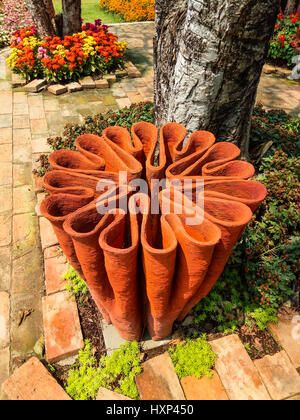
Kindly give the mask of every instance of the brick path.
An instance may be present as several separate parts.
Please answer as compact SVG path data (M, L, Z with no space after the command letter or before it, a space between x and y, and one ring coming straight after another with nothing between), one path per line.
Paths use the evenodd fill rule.
M122 108L136 102L153 99L153 65L152 48L153 24L114 25L112 30L129 43L128 58L142 71L142 79L127 79L113 85L111 89L85 91L56 97L47 92L40 94L26 94L17 90L12 91L9 81L11 76L6 71L3 56L0 56L0 220L0 232L0 386L12 372L33 354L33 348L38 339L43 335L42 320L42 298L45 294L42 249L55 244L52 237L44 238L43 248L40 240L38 219L35 210L36 201L32 177L32 168L36 166L36 159L40 154L50 152L46 140L48 136L59 135L67 122L80 123L85 116ZM261 81L258 97L267 107L282 108L295 115L300 111L300 84L285 81L274 76L264 74Z

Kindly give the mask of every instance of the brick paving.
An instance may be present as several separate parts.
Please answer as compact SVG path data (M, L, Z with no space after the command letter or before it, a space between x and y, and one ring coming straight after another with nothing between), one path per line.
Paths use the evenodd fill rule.
M11 90L11 76L4 65L4 56L0 55L0 229L0 399L5 399L6 395L1 392L1 385L12 373L34 354L33 347L43 334L42 307L42 299L45 294L45 283L43 265L43 251L46 261L47 291L49 295L60 292L64 286L57 278L65 266L63 258L53 255L57 242L49 222L35 213L36 201L35 194L41 190L41 185L33 184L32 169L36 167L39 155L50 151L46 141L47 136L60 135L66 123L82 123L85 116L119 109L142 100L153 100L153 58L152 51L153 23L128 25L112 25L112 29L121 39L128 42L128 59L133 62L141 73L141 77L117 81L107 80L95 89L56 96L47 91L40 94L23 92L22 87ZM257 99L268 108L282 108L295 116L300 112L300 84L287 81L273 74L262 74ZM276 384L266 392L268 373L264 364L260 365L262 380L258 375L255 366L242 350L241 345L237 343L239 356L233 363L231 372L237 372L236 365L244 368L247 363L252 377L250 384L257 386L261 389L264 397L283 397L298 400L298 395L291 396L298 388L289 384L289 392L283 393L280 384ZM299 359L300 345L286 335L295 329L295 324L284 325L280 323L278 327L270 327L294 366L282 362L282 372L295 372L295 368L299 367ZM228 383L222 377L225 370L221 359L226 352L221 345L217 371L229 398L239 398L242 389L228 392ZM185 382L186 392L191 392L193 379ZM203 396L206 391L195 387L194 391ZM277 358L267 362L276 367ZM250 393L250 397L257 397L257 389ZM57 259L57 268L51 259Z

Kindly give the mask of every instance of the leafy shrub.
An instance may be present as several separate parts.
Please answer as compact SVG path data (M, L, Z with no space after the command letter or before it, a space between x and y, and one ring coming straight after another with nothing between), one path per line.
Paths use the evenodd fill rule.
M79 352L78 363L70 370L66 385L66 392L75 400L88 400L95 399L100 387L104 387L111 390L134 399L138 399L139 395L135 382L135 378L141 371L139 355L140 351L138 343L134 342L127 342L117 350L113 352L111 356L103 356L98 365L95 358L92 354L92 344L87 340L85 344L85 348Z
M207 322L221 332L228 333L234 332L238 327L244 323L245 317L245 311L250 305L250 295L246 284L242 280L238 269L227 266L221 276L208 296L199 302L193 309L194 315L194 321L196 325Z
M111 12L115 12L119 14L123 17L125 21L150 21L154 20L155 16L155 0L100 0L100 8L104 8Z
M65 286L67 290L77 297L80 297L87 294L88 290L88 288L85 282L78 274L74 269L74 268L70 266L69 270L63 275L63 279L67 281L66 286Z
M181 342L175 347L169 349L170 356L175 368L175 370L179 378L182 378L186 376L195 376L200 379L204 375L210 378L212 377L211 371L218 356L212 351L211 347L207 341L206 335L202 335L201 337L195 340L188 340L185 342Z
M285 16L282 11L278 16L273 36L270 42L269 57L276 59L284 60L289 66L292 64L292 59L296 54L296 48L300 47L300 42L296 39L296 34L298 26L298 13Z
M117 37L111 33L109 33L106 25L101 26L101 20L95 22L95 25L88 24L90 29L84 30L82 32L67 36L62 39L58 37L47 37L42 40L38 37L37 32L34 26L15 32L11 42L12 53L7 60L8 64L13 71L28 79L45 76L48 81L59 82L76 81L85 75L98 74L102 74L115 69L124 65L122 58L126 47L126 42L119 42Z
M21 0L2 0L0 7L0 48L2 48L9 44L10 39L14 32L20 29L31 25L32 21L31 16L27 8L25 1Z

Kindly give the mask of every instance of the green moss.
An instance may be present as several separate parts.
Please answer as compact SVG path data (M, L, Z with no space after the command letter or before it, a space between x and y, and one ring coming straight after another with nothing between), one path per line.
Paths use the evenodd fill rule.
M92 346L89 340L87 340L84 349L79 352L78 362L70 371L66 386L66 392L75 400L92 400L96 398L99 388L104 387L133 399L138 399L139 395L135 382L135 378L142 370L140 364L141 362L139 358L140 350L137 342L127 342L117 350L113 352L111 356L104 356L100 359L99 366L92 354Z
M71 266L70 266L69 270L65 273L63 277L67 282L66 286L65 286L67 290L73 294L74 296L79 297L87 294L88 290L88 288L85 282Z
M212 377L211 371L218 356L212 351L211 347L207 341L206 335L201 335L203 336L195 340L187 340L187 342L181 342L174 348L170 348L169 352L177 374L179 378L192 375L200 378L204 375L210 378Z

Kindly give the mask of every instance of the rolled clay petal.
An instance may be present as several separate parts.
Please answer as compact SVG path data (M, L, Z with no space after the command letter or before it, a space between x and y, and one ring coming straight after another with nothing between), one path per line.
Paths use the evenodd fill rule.
M158 130L156 126L150 123L146 122L141 122L133 125L131 129L132 139L136 149L140 151L137 158L144 166L147 160L146 167L147 165L146 172L152 169L154 165L154 155L157 143L158 135Z
M228 200L238 201L246 205L254 212L265 198L267 194L267 190L265 186L258 182L250 180L225 180L219 181L205 181L204 189L206 197L213 196L218 198L222 198Z
M86 134L77 138L75 145L81 154L91 159L91 156L97 156L105 161L105 171L98 175L98 177L115 180L114 181L118 182L118 171L127 171L129 180L141 177L143 168L141 164L131 155L106 137L106 139L90 134Z
M162 337L166 337L170 334L173 323L169 321L165 323L162 321L168 312L173 282L176 260L177 240L171 228L165 220L159 221L160 216L148 214L143 217L141 236L141 240L143 252L143 266L145 279L147 300L148 300L147 319L147 324L149 332L153 340L158 340ZM159 227L158 231L153 236L153 224Z
M122 215L114 220L107 228L102 231L99 241L100 247L103 251L104 255L105 267L109 283L113 291L114 299L111 303L109 310L110 316L120 335L125 339L133 341L138 341L141 339L143 327L142 302L140 298L141 288L138 279L138 268L137 264L139 243L139 228L136 215ZM120 232L124 232L123 236Z
M226 177L231 178L248 179L254 176L255 172L255 169L253 165L247 162L243 161L235 160L237 161L231 161L219 166L214 166L214 163L209 163L203 166L202 171L203 176L207 176Z
M174 161L176 162L186 157L186 156L190 156L195 153L198 153L198 157L202 156L209 148L213 146L216 140L214 135L210 132L206 131L198 131L191 134L185 146L184 145L184 139L177 141L179 142L175 145L174 152Z
M207 164L210 163L209 169L217 167L223 164L234 160L239 157L240 153L240 149L232 143L226 142L219 142L212 146L201 158L191 165L181 173L181 176L204 175L202 172L202 168Z
M190 177L201 177L205 174L202 173L203 166L205 168L212 169L220 166L237 158L240 154L240 149L231 143L225 142L213 144L213 135L209 136L208 134L203 137L202 135L198 134L198 143L201 143L201 138L203 142L203 147L193 153L170 165L166 172L166 178L179 177L185 178ZM214 145L210 147L210 142Z
M110 312L113 304L114 296L113 290L108 280L105 265L103 251L99 244L99 239L101 232L113 222L117 217L119 221L119 228L120 240L123 240L124 234L125 224L121 216L108 212L104 215L100 213L98 207L102 200L98 200L93 202L71 214L65 221L63 227L65 232L72 238L76 253L82 268L83 273L92 296L99 310L107 322L110 323L113 316ZM112 200L118 206L120 197L128 194L126 188L115 197L109 191L110 197L106 201Z
M138 145L132 141L130 134L126 128L115 126L113 127L109 127L104 130L102 134L104 139L114 143L122 149L131 155L135 158L140 161L139 159L142 149L138 143Z
M187 226L185 223L185 217L180 215L171 214L162 216L162 226L164 221L166 221L175 235L177 240L177 252L176 269L171 284L171 290L166 293L162 288L165 284L161 281L151 287L156 293L149 294L150 287L147 288L149 301L151 310L148 315L148 328L153 339L159 340L171 333L173 324L185 306L198 290L203 282L210 264L215 247L221 237L221 233L218 227L204 219L201 224L194 226ZM160 313L155 310L155 305L162 300L157 299L158 290L162 296L169 296L169 302L163 302Z
M230 201L211 197L207 197L204 201L205 218L215 224L221 230L221 239L216 246L213 255L211 263L208 269L207 274L200 288L181 313L178 319L183 319L198 302L208 294L222 273L230 255L232 249L244 230L247 224L251 219L252 213L249 207L236 201Z
M83 273L75 251L71 237L63 230L63 225L68 215L72 214L73 212L89 203L93 198L93 196L65 194L56 194L48 197L43 200L40 207L41 214L51 222L53 228L62 250L70 263L82 278L83 277Z
M48 160L53 169L60 170L70 173L80 173L97 177L99 173L103 168L103 160L99 159L98 165L80 153L70 150L57 150L49 155Z
M86 188L88 194L88 190L93 192L96 190L99 179L95 177L90 176L78 173L72 173L72 174L62 171L58 170L54 170L45 174L43 181L43 185L47 191L51 194L64 193L71 193L78 191L78 188Z

